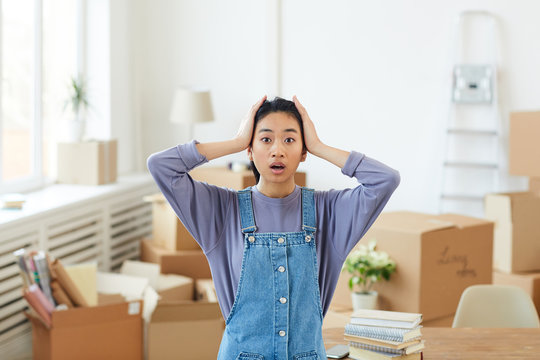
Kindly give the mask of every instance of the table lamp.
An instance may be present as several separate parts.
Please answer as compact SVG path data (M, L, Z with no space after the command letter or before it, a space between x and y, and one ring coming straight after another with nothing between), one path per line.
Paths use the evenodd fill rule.
M210 90L206 90L191 88L179 88L175 91L170 116L170 123L176 123L187 124L189 128L189 140L193 140L193 124L195 123L210 122L214 120L210 94Z

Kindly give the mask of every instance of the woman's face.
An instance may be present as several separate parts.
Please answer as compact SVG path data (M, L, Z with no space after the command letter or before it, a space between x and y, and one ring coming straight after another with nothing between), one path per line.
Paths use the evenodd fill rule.
M303 143L302 136L299 124L297 120L293 115L283 112L273 112L268 114L258 121L254 132L252 144L248 149L249 160L253 161L262 178L267 182L280 183L289 181L294 175L300 162L305 161L307 152L303 151Z

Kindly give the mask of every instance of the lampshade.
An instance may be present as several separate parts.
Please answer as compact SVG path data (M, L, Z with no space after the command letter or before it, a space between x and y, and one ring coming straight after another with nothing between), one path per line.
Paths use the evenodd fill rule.
M210 91L206 90L199 90L191 88L178 88L174 95L170 116L170 122L175 123L191 123L210 122L214 120L210 94Z

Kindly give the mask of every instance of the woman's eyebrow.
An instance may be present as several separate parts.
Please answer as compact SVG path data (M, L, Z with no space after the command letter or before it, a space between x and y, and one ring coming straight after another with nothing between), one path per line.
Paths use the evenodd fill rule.
M274 131L270 129L266 128L261 128L258 132L258 133L265 132L271 132L273 133ZM293 132L298 133L298 131L297 130L293 128L291 128L283 130L283 132Z

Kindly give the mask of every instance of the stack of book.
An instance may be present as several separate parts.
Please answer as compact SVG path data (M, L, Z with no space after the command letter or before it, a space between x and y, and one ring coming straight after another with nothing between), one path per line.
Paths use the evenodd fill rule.
M25 195L21 194L13 193L15 194L6 194L0 197L0 208L5 209L22 209L26 199Z
M353 359L372 360L421 360L424 343L422 339L421 330L422 315L415 313L409 313L375 310L360 309L353 312L351 316L350 322L346 325L344 339L349 342L349 357Z

